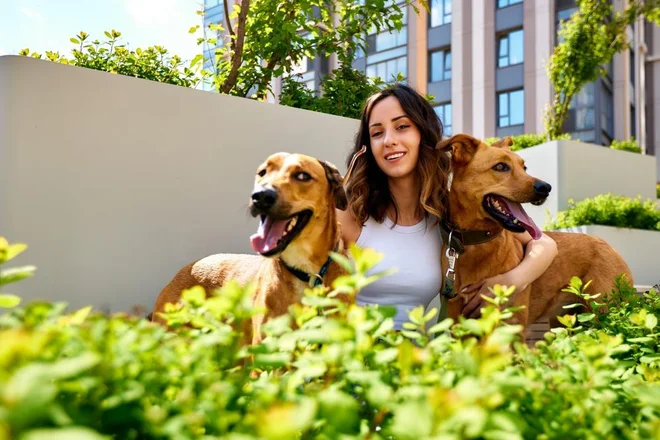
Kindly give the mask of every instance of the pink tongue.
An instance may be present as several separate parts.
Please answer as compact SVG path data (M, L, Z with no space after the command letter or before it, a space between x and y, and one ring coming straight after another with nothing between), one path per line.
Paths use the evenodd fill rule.
M264 254L270 251L276 247L280 238L283 236L285 228L289 220L274 220L267 216L260 224L257 233L256 233L250 237L252 247L254 251Z
M542 232L538 226L534 222L527 214L522 207L520 203L517 203L509 200L505 200L501 198L497 198L499 202L504 204L512 215L521 223L530 234L533 239L537 240L542 237Z

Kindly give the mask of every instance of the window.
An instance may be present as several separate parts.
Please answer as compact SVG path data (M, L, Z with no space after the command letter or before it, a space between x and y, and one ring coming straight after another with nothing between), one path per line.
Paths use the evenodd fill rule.
M431 82L436 82L451 79L451 50L444 50L431 53L430 58L430 74Z
M601 125L602 131L606 133L609 137L613 137L614 130L613 113L613 95L611 90L603 84L601 87L602 98L601 107Z
M448 24L452 22L452 0L432 0L431 6L430 25L432 27Z
M443 125L443 134L449 136L452 134L452 103L445 103L434 106L434 110L440 119Z
M508 66L522 63L524 58L523 29L514 31L500 37L498 43L498 67L506 67Z
M204 5L205 9L209 9L213 7L217 6L220 4L220 0L204 0Z
M400 72L405 78L407 75L407 56L397 58L371 64L368 64L366 68L366 76L373 78L380 77L382 81L389 82L393 81L395 76Z
M506 127L516 125L520 125L524 123L524 92L522 89L513 91L498 93L498 127Z
M498 0L497 7L499 8L503 8L516 4L522 3L523 0Z

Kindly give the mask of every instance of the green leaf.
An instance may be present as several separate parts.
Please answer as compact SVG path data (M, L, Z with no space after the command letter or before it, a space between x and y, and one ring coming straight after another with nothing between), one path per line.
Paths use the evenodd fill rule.
M24 266L22 267L12 268L4 270L0 272L0 286L20 281L33 275L36 269L36 266Z
M595 318L595 314L591 313L583 313L577 315L578 322L587 322L591 321Z
M288 365L291 361L292 356L291 353L265 353L263 354L258 354L255 356L254 365L259 368L277 368L282 367Z
M15 307L19 305L21 301L21 298L15 295L9 294L0 294L0 308L11 308Z
M0 264L8 262L27 249L27 245L21 243L9 245L4 237L0 237Z
M18 440L108 440L112 437L103 435L89 428L83 427L66 427L64 428L52 428L34 429L27 432L20 436Z
M447 318L442 321L438 323L431 327L428 331L430 334L434 334L444 332L450 329L454 322L451 318Z
M648 314L646 317L645 323L645 327L650 330L652 330L657 326L658 322L658 320L654 314Z
M75 38L70 38L70 42L71 42L78 45L80 44L80 40L79 40Z

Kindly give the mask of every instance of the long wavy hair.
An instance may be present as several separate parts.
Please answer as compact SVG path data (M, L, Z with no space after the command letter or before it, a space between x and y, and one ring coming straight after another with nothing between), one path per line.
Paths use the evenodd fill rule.
M402 84L396 84L373 95L366 101L362 111L359 129L355 137L355 143L347 158L348 171L344 184L348 198L348 210L361 225L370 217L379 222L383 221L389 206L394 206L395 224L399 215L397 207L388 185L387 177L378 166L372 152L368 125L372 110L377 103L390 96L397 98L404 111L420 132L421 137L418 164L416 169L421 186L419 197L419 206L436 223L445 216L448 188L448 179L450 163L448 154L435 149L436 145L442 138L443 132L442 123L432 107L425 98L410 87ZM361 154L364 145L367 149Z

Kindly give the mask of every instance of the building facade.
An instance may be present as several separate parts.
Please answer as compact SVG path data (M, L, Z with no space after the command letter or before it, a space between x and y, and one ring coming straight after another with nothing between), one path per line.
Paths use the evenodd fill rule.
M354 65L371 76L389 80L399 72L406 77L406 81L420 92L434 96L434 106L449 133L467 132L479 138L544 132L543 113L552 98L552 87L547 75L546 65L557 42L557 31L562 21L577 10L575 0L430 0L430 13L421 8L418 15L409 5L402 30L395 33L367 34L367 53L358 53ZM652 155L660 149L660 85L660 28L640 20L628 30L632 43L630 50L617 54L608 67L608 74L585 87L574 99L564 129L576 139L608 146L613 139L623 140L635 136L644 151ZM302 61L297 71L309 88L318 89L320 79L337 66L335 58L323 59L318 58ZM207 4L221 3L208 9L205 24L217 19L222 9L221 0L205 0ZM623 10L628 0L613 0L614 10Z

